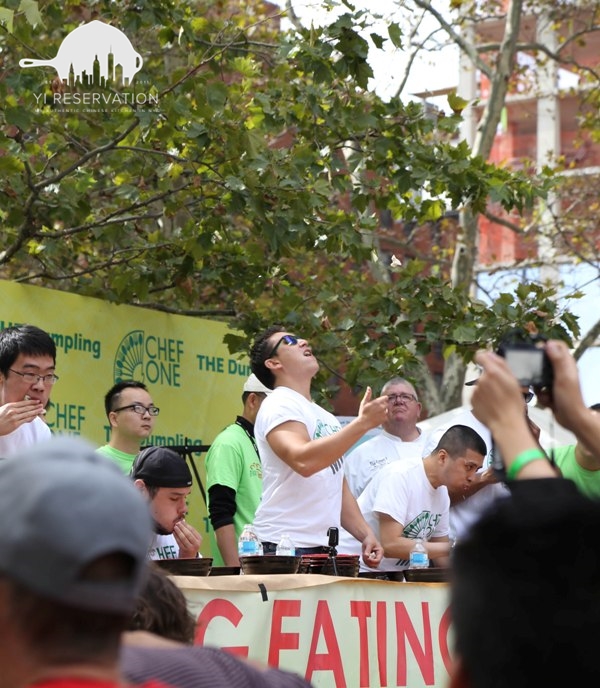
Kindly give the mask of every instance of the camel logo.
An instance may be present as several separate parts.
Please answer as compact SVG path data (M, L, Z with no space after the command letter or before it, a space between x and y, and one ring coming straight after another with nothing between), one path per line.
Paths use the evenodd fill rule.
M118 346L115 357L113 374L115 384L124 380L144 380L144 365L145 333L141 330L135 330L130 332L123 338Z
M141 55L135 51L126 35L118 29L100 21L94 20L75 29L65 37L55 57L50 60L21 59L19 64L22 68L39 67L53 67L63 83L73 86L80 84L88 86L93 84L97 78L97 85L107 86L121 83L126 86L130 85L144 63Z

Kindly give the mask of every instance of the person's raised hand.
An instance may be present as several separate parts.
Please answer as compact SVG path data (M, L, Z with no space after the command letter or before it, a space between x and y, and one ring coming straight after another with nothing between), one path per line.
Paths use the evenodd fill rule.
M368 386L360 403L358 418L362 420L369 429L373 428L378 426L386 420L388 412L388 397L385 395L372 399L372 387Z

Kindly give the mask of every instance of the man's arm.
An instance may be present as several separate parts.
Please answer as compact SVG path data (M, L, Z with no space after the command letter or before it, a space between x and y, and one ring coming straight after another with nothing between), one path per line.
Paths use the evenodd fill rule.
M217 545L226 566L240 566L236 535L233 520L236 510L236 492L232 488L216 483L209 488L209 516L215 535Z
M410 553L415 543L414 539L403 536L404 525L398 522L387 514L377 512L380 526L380 537L384 552L384 556L388 558L395 558L407 560L410 558ZM448 556L450 549L450 543L448 537L435 537L423 543L427 551L429 558L437 561L441 557Z
M371 401L371 392L369 387L362 400L358 416L338 432L328 436L311 440L305 425L297 421L287 421L272 429L266 436L267 442L278 457L303 477L310 477L337 461L346 452L369 430L381 424L386 418L388 406L387 395Z
M341 517L341 525L346 530L362 544L362 557L365 565L374 568L378 566L383 556L383 549L369 525L367 524L354 496L351 492L345 478L344 477L343 485Z

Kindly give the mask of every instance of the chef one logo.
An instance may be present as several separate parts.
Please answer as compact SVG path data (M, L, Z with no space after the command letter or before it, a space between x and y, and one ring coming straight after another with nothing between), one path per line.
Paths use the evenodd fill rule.
M130 87L136 74L141 70L144 62L142 57L133 47L127 36L116 27L94 20L75 29L65 37L55 57L49 60L44 60L25 58L20 60L19 64L22 68L51 67L57 71L57 78L53 83L52 94L34 94L39 105L67 106L78 105L91 106L98 111L105 111L130 104L157 106L159 96L146 93L115 92L114 88L118 86ZM94 86L104 88L111 87L111 91L84 90Z

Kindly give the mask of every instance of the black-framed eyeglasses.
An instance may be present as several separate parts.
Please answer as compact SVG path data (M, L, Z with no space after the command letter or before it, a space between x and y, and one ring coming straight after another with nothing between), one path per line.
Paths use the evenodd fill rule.
M147 407L141 404L132 404L124 406L112 410L115 412L126 410L130 410L134 411L137 415L143 415L147 413L152 416L156 416L159 415L160 411L159 407L151 406Z
M277 350L282 343L284 343L288 346L294 346L298 344L299 340L296 336L287 334L281 337L274 346L269 354L266 358L271 358L276 354Z
M525 403L527 404L532 400L534 396L534 392L530 391L526 392L523 392L522 395L523 398Z
M387 394L389 403L395 403L396 401L400 401L409 404L412 402L416 402L418 401L415 395L410 394L406 393L402 393L398 394Z
M33 384L42 381L46 385L52 385L59 379L57 375L53 374L41 375L35 373L27 372L25 373L17 371L13 369L8 369L12 372L18 375L24 379L28 384Z

